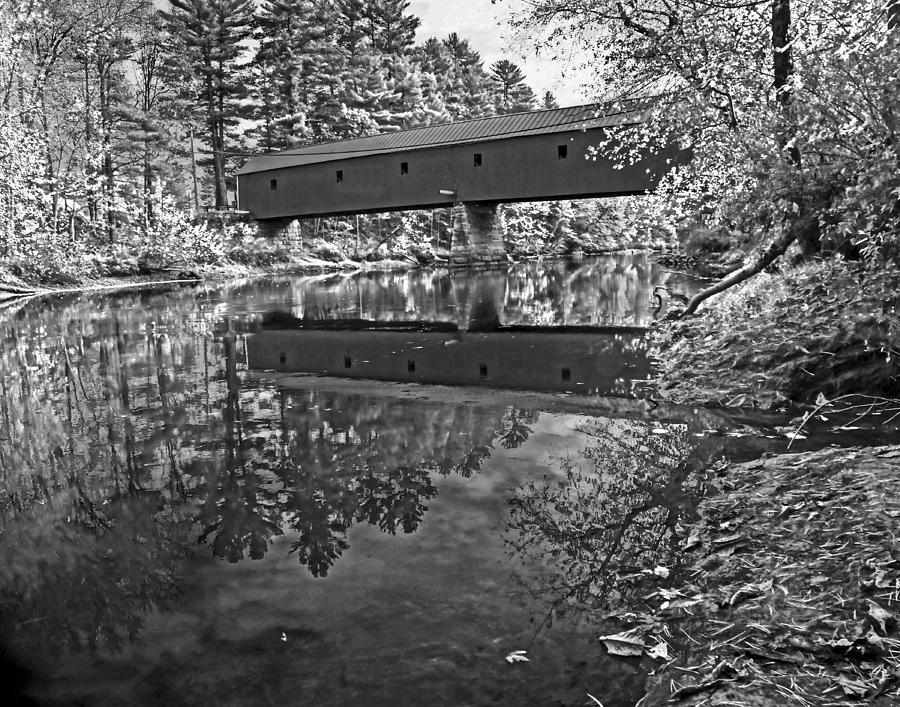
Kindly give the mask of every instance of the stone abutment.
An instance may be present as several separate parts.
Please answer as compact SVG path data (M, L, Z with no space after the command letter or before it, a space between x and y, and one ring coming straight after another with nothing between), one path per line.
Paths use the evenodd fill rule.
M504 238L502 218L498 203L456 203L452 208L452 239L450 253L450 263L451 267L468 266L499 266L506 265L508 261Z

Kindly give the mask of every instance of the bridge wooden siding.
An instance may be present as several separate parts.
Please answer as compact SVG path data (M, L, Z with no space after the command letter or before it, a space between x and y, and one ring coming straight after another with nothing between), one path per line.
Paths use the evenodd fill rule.
M656 155L618 170L603 154L595 160L585 158L590 147L596 146L609 127L641 123L642 113L636 110L604 114L601 107L590 105L476 119L303 147L253 158L238 171L239 205L257 219L321 216L448 206L454 203L504 202L637 194L653 188L672 154Z
M681 155L675 147L648 156L634 164L619 166L602 153L588 159L589 149L598 145L610 129L637 125L644 121L646 105L632 104L630 108L613 110L608 106L594 104L482 118L307 146L251 158L238 172L238 204L273 233L288 232L295 218L441 207L460 205L451 260L457 263L505 261L501 227L496 217L496 205L505 202L549 200L640 194L655 188L660 178Z

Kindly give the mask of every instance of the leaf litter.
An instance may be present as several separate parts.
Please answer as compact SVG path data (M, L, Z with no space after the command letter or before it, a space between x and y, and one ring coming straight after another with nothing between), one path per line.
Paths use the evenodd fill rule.
M618 615L634 626L620 633L600 637L610 654L633 657L642 653L662 662L650 676L640 707L668 704L691 705L895 705L900 703L900 538L897 518L900 514L900 446L825 450L776 456L710 470L705 481L725 492L703 498L697 520L683 529L689 561L667 585L646 596L646 611Z

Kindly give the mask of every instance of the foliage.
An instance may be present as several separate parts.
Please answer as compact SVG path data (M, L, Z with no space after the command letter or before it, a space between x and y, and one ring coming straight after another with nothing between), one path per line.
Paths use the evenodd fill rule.
M600 253L630 248L661 250L672 246L672 236L649 219L644 208L636 203L638 198L615 198L573 200L562 202L509 204L501 206L505 222L505 240L508 252L514 256L551 256Z
M789 401L811 402L821 393L829 397L850 393L894 395L898 392L898 353L900 349L899 282L894 271L871 272L864 264L830 260L811 263L784 273L767 273L723 295L715 308L711 308L690 319L664 322L653 334L653 353L658 361L662 395L670 400L779 408Z
M838 3L832 0L674 3L645 0L603 2L538 2L518 21L521 30L557 43L578 42L593 55L597 89L610 98L626 100L652 93L659 97L649 109L649 121L640 129L616 130L598 149L615 150L625 162L674 142L691 149L692 160L672 170L661 187L664 198L652 203L654 213L674 229L696 227L728 235L730 248L750 242L750 253L770 242L783 246L797 240L802 255L841 253L863 258L874 269L897 256L900 191L896 113L900 86L900 27L888 28L885 3L879 0Z

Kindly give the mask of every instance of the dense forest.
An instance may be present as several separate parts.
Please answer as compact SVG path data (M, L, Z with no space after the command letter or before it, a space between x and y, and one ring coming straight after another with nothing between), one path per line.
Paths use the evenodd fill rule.
M2 0L0 20L0 170L4 174L0 205L0 268L28 279L64 281L78 275L126 274L168 264L215 264L254 250L270 252L276 245L259 242L246 249L246 239L254 236L252 226L209 224L197 215L234 207L234 171L250 154L434 123L555 106L554 95L535 96L519 66L505 59L486 66L476 49L456 33L418 43L414 39L421 20L410 13L408 0L173 0L168 4L139 0ZM334 256L331 244L352 231L358 243L359 223L333 220L309 225L321 255ZM390 226L377 219L378 233L435 232L431 213L393 216ZM511 214L510 232L524 234L545 217L548 208L520 207ZM573 207L556 205L548 228L560 241L559 214ZM603 214L576 212L582 232ZM377 220L364 217L365 234Z

